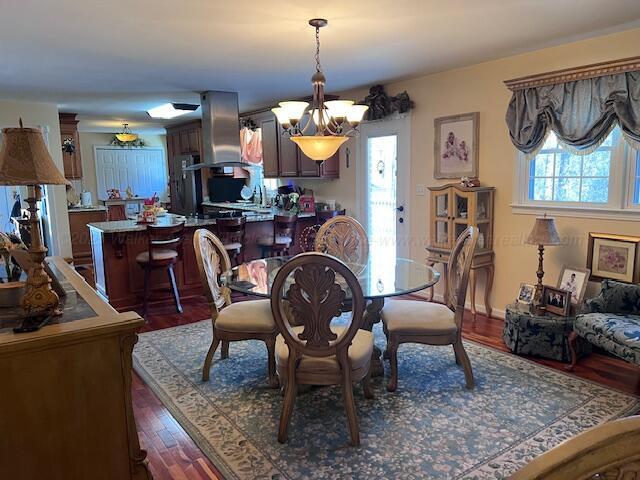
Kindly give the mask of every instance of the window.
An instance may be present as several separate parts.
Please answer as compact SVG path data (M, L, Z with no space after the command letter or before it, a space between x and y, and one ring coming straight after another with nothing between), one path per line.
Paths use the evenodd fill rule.
M518 186L513 206L517 209L560 210L596 210L635 213L640 206L640 152L627 146L617 126L594 152L584 155L576 155L563 148L558 142L556 135L551 131L541 150L532 158L528 158L523 154L519 154L518 169Z

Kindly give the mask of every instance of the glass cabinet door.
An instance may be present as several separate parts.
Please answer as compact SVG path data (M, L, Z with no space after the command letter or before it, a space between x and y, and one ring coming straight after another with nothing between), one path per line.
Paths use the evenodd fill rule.
M449 228L450 222L447 220L436 220L435 224L435 228L433 234L434 237L432 243L435 247L444 248L449 248L451 243L450 233Z
M434 213L435 217L444 219L448 220L449 216L449 194L450 193L446 192L434 194L434 205L435 211Z

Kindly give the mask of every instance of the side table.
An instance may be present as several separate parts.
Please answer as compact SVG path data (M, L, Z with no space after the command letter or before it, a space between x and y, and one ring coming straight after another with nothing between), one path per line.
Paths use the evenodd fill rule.
M507 347L514 353L520 355L531 355L566 362L571 361L568 337L573 330L574 316L563 317L548 313L537 315L530 311L530 305L516 304L507 305L503 335L503 339ZM578 355L586 354L590 348L589 344L581 341L577 346Z

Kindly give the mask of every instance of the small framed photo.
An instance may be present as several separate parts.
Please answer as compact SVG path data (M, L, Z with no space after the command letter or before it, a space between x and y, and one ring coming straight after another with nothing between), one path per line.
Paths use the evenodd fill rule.
M542 295L542 302L548 312L563 316L568 316L570 311L571 303L571 292L558 288L544 285Z
M517 303L529 305L532 304L535 292L535 286L530 284L521 283L518 293L517 299Z
M587 286L590 274L590 270L576 267L569 267L565 265L562 268L558 281L557 287L564 290L571 292L571 305L576 306L582 303Z
M629 283L638 283L639 279L638 258L640 241L640 237L598 233L591 232L589 236L587 260L587 266L591 271L591 280L613 279Z
M479 112L468 113L438 118L434 120L435 133L434 150L434 177L438 179L470 177L478 177L478 153L479 131Z

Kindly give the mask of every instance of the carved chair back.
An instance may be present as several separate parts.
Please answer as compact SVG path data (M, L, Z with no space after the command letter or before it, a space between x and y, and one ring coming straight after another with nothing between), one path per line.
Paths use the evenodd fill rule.
M224 244L239 243L244 246L246 217L238 217L236 218L226 218L216 219L216 228L219 240Z
M231 303L230 296L230 292L228 288L220 285L219 280L220 274L230 269L231 265L230 259L220 239L207 229L197 229L194 234L193 241L197 264L204 291L210 305L213 321L217 317L219 310L225 306Z
M316 235L315 246L315 250L335 257L350 265L359 265L363 266L367 264L369 246L366 232L360 223L352 217L341 215L330 219L323 224Z
M294 246L295 242L295 237L297 222L298 218L297 215L275 215L273 222L274 242L274 246L277 246L277 237L287 237L291 239L290 247Z
M469 226L457 239L449 260L448 267L448 287L449 297L447 300L448 307L455 312L455 320L460 332L462 323L466 298L466 294L472 262L478 240L478 231L477 227Z
M307 252L295 257L280 268L274 280L271 297L271 307L275 322L290 351L290 362L296 360L303 355L322 357L336 355L338 359L346 360L347 350L358 330L362 326L365 303L362 291L357 279L348 267L338 259L316 252ZM331 322L346 311L351 311L350 324L339 336L331 330ZM294 333L293 326L303 326L302 332ZM347 294L346 289L351 292L350 302L346 301Z
M158 261L153 254L161 250L174 250L181 254L181 245L183 240L184 228L184 221L175 225L166 226L148 225L146 229L148 242L149 260L149 265L152 266Z

